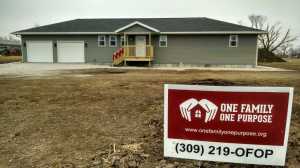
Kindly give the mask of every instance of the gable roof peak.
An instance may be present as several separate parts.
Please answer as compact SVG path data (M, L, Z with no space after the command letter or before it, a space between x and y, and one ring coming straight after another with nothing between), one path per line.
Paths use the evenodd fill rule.
M138 25L150 30L154 31L155 32L161 32L159 30L143 23L139 21L135 21L122 27L116 30L115 31L115 32L119 32L129 28L135 25Z

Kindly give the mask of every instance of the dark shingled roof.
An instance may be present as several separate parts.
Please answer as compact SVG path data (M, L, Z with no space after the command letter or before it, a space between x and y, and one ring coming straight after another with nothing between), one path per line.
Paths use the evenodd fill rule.
M28 29L15 32L13 34L19 34L33 32L69 32L113 32L118 29L136 21L137 21L159 30L161 32L220 32L232 32L236 31L241 32L263 32L263 31L244 26L239 25L221 21L203 17L196 17L194 18L122 18L100 19L79 19L62 22Z

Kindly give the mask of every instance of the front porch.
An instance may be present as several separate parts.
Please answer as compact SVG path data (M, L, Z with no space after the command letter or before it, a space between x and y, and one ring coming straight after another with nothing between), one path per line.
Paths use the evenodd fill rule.
M153 46L151 45L128 45L123 47L124 49L124 63L126 66L126 62L131 61L148 61L150 64L152 60L153 62Z
M154 58L154 50L151 39L151 33L123 33L121 37L121 48L118 49L113 55L113 65L119 65L122 63L126 66L128 62L133 61L137 62L138 61L143 62L141 61L148 62L149 67L151 64Z

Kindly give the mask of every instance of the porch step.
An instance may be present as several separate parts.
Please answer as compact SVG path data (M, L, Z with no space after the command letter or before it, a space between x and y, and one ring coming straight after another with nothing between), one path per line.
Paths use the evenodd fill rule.
M137 62L138 61L145 61L149 62L149 66L150 66L152 62L154 57L153 56L153 47L149 45L150 46L146 46L147 49L145 55L146 56L142 56L136 55L135 50L136 46L127 46L120 48L115 52L114 52L112 57L113 61L113 66L119 65L123 63L126 65L126 62L133 61Z
M115 52L113 54L113 58L112 56L113 60L113 66L121 64L124 60L125 56L124 58L124 50L125 49L121 48L119 49Z

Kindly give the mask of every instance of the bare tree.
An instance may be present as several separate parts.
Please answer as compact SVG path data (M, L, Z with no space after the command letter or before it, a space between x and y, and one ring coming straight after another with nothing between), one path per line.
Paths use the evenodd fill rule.
M267 17L260 15L249 15L248 18L250 20L251 24L252 27L258 29L263 29L265 24L267 20Z
M285 31L284 31L280 23L277 23L273 24L267 23L267 17L259 15L250 15L248 17L250 21L253 28L264 30L266 31L266 34L260 35L258 36L259 45L265 50L273 53L281 47L285 45L287 45L296 40L297 40L297 37L293 37L291 34L290 28Z
M284 44L286 45L281 45L283 46L279 47L278 51L279 49L279 55L282 57L287 57L289 52L290 52L292 48L293 48L291 44Z

